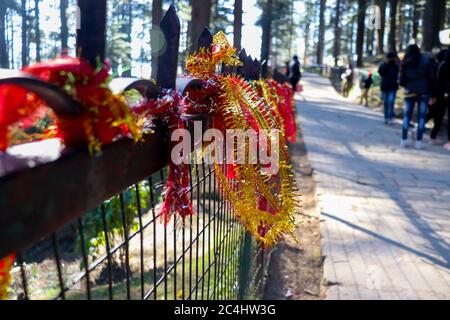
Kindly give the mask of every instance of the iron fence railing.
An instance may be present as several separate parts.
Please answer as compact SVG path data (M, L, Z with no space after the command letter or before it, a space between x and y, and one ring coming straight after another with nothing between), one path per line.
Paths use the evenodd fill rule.
M203 299L238 299L243 292L240 271L243 263L250 266L252 253L242 251L245 235L235 218L231 208L223 199L212 168L202 165L192 165L190 169L191 180L190 197L198 214L183 221L176 217L166 226L160 222L156 209L162 198L162 187L166 177L166 170L161 170L102 204L97 208L41 241L20 255L12 274L13 278L11 297L21 299ZM113 231L118 219L122 228Z
M257 246L237 221L230 205L224 199L215 177L214 168L203 164L190 165L191 184L189 194L197 215L182 220L174 216L166 226L162 223L157 210L164 198L163 187L167 177L168 149L167 128L162 124L157 124L154 134L145 137L144 142L137 144L127 140L120 140L104 147L101 155L93 158L83 149L61 151L57 141L37 142L12 148L0 156L0 257L13 251L18 253L12 276L10 295L11 299L211 299L232 299L257 298L262 296L269 253ZM104 55L105 32L106 0L78 0L82 18L77 37L79 52L92 63ZM175 88L180 29L174 7L170 7L161 25L167 44L167 51L159 58L157 82L160 88ZM39 95L58 113L76 115L77 106L66 96L55 88L17 72L9 71L0 74L0 83L13 83L23 86ZM248 57L243 50L240 56L245 66L236 70L222 70L237 72L250 80L259 78L260 63ZM124 89L133 87L150 96L157 94L160 89L147 81L123 78L119 87ZM206 30L199 41L200 47L208 47L213 39ZM197 82L180 81L179 91Z

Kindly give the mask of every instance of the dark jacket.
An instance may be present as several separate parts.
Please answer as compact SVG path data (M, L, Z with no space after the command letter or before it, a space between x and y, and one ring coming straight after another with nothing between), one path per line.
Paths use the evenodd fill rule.
M361 81L360 87L363 89L370 89L373 83L373 79L372 76L366 76L362 78Z
M301 79L300 63L297 61L295 61L292 65L290 69L290 78L291 80L295 80L297 81Z
M421 54L420 62L416 65L402 65L400 73L400 85L405 88L407 94L416 94L421 95L423 94L432 95L432 96L436 94L436 66L433 59L427 57Z
M437 88L439 93L441 94L445 93L450 94L450 63L445 61L439 65L437 75Z
M390 63L385 62L380 65L378 72L380 74L381 78L381 91L397 91L399 88L398 82L399 74L399 66L398 62Z

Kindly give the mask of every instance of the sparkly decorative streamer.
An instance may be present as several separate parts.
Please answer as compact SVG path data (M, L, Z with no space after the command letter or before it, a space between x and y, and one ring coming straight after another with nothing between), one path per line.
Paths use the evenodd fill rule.
M295 143L297 140L297 128L295 118L293 94L292 89L286 84L283 85L274 80L267 79L261 80L255 82L256 87L258 88L261 96L269 106L281 129L283 129L285 137L288 142Z
M0 300L7 300L8 298L8 289L10 281L10 272L14 264L15 256L15 254L11 254L0 260Z
M296 225L294 215L297 205L296 197L297 193L292 172L292 168L288 161L288 151L285 139L286 128L283 122L290 119L283 115L280 109L282 98L278 96L275 83L265 84L260 87L267 92L259 94L255 88L238 76L222 76L214 73L217 65L226 64L239 65L236 60L235 49L230 46L221 33L215 37L210 51L202 50L199 54L188 57L186 65L190 75L204 80L204 89L214 97L208 97L209 101L214 100L213 117L213 127L220 130L224 133L228 129L240 129L245 131L250 128L260 133L264 133L269 142L279 139L279 174L272 175L267 173L262 165L232 163L225 165L215 162L215 172L226 198L234 208L237 216L243 224L244 228L248 231L264 246L270 246L276 243L283 234L292 234ZM203 104L205 98L197 100L191 98L188 103L195 104ZM247 155L250 145L246 142L245 151ZM292 102L283 100L285 104L289 104L292 110ZM195 97L195 93L189 92L188 97Z
M166 226L173 214L177 214L184 218L194 214L191 203L188 197L189 187L190 187L188 166L186 163L176 164L171 160L169 164L169 172L167 181L164 190L164 201L160 209L159 213ZM164 90L160 98L143 103L135 108L133 112L145 117L151 116L160 118L168 124L169 133L170 137L175 129L185 129L185 120L182 115L186 112L184 101L177 92L170 90ZM171 141L169 149L171 151L176 142ZM180 157L185 157L186 155L181 154Z

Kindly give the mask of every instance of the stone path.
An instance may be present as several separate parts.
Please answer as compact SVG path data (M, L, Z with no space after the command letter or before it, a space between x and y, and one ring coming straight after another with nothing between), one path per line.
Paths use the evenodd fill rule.
M315 171L315 179L317 186L317 200L322 219L321 230L323 237L323 253L326 257L324 271L328 284L327 299L450 299L450 153L439 147L426 146L425 150L399 149L401 122L385 127L381 113L351 103L339 96L330 85L327 79L306 73L303 82L305 92L301 95L297 108L311 164Z

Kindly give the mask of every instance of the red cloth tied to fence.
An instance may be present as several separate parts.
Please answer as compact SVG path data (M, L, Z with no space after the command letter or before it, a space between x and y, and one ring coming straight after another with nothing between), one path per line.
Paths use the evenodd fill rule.
M188 197L190 184L186 150L182 149L176 157L183 161L180 163L174 163L174 159L170 159L168 178L164 189L165 196L159 214L166 225L168 224L172 215L176 213L183 218L194 214L191 203ZM170 90L164 90L160 98L147 101L133 108L133 112L141 116L149 116L159 118L165 121L168 126L169 132L170 138L173 132L178 129L186 129L186 122L183 116L187 110L184 101L177 92ZM178 142L170 140L169 151L172 155L172 151ZM183 135L183 141L187 141L188 137Z
M66 145L72 145L88 143L91 152L95 152L100 150L101 145L110 143L119 136L131 136L137 140L142 135L136 124L136 119L132 117L131 111L124 98L113 94L107 85L109 78L109 64L105 63L97 70L83 59L70 57L62 57L57 59L24 68L22 71L44 81L58 86L79 103L81 114L77 117L58 115L54 136L61 138ZM8 145L8 127L21 119L34 113L37 109L46 104L34 94L18 86L12 85L1 85L0 90L0 150L4 151Z

